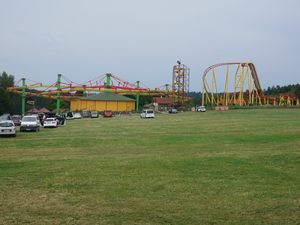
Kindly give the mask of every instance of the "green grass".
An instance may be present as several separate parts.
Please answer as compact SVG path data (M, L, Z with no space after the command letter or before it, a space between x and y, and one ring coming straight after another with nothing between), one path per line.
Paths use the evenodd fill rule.
M0 138L1 157L0 162L0 224L299 224L300 218L300 108L273 108L271 109L247 109L223 111L208 111L204 113L187 112L176 114L156 114L156 119L140 119L138 115L109 118L85 119L67 121L67 125L56 129L41 128L40 132L19 132L16 138Z

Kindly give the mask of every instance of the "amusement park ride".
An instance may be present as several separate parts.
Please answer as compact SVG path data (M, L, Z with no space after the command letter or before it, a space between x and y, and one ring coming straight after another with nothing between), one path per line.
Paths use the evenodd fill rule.
M186 102L190 100L187 95L188 92L189 94L189 83L190 73L190 69L183 64L181 64L181 61L177 61L177 65L174 65L173 69L172 90L172 95L174 99L179 105L184 106Z
M293 105L294 103L299 106L299 101L294 93L284 94L277 96L265 96L261 87L256 69L254 63L250 61L251 62L237 63L221 63L213 65L207 68L204 72L202 79L202 105L222 105L226 106L231 105L239 105L239 106L256 104L260 105L264 104L269 105L269 104L278 105ZM218 67L222 67L226 66L225 80L223 93L218 91L218 83L216 77L216 73L215 69ZM234 66L236 67L233 76L234 83L232 87L233 91L229 92L230 68ZM210 71L212 75L208 78L207 76Z
M167 84L157 88L153 89L148 88L139 81L133 84L115 76L113 74L107 73L94 79L81 84L75 83L59 73L57 81L51 85L46 85L23 78L16 82L12 87L7 87L8 91L18 93L22 98L22 113L25 113L25 98L36 96L48 98L57 99L57 113L60 113L60 100L69 100L82 97L82 94L77 94L79 90L86 96L99 92L113 92L117 94L128 95L136 95L136 108L138 109L140 95L156 95L172 97L176 105L184 107L190 99L188 96L189 90L190 69L177 60L177 65L173 66L172 86ZM286 94L279 96L264 96L255 67L253 62L248 62L244 63L223 63L212 65L205 70L202 79L202 105L228 105L232 104L239 105L262 104L272 104L276 105L291 104L295 102L299 106L299 101L294 94ZM216 68L226 66L224 92L218 92L218 83L216 77ZM230 84L229 67L236 66L234 77L233 92L229 92ZM211 72L211 76L207 75Z
M7 88L9 91L17 93L22 97L22 113L25 113L25 98L37 96L47 98L57 99L57 112L60 113L60 100L69 100L83 97L82 94L77 94L80 90L84 96L88 96L97 92L111 92L123 95L136 95L136 108L138 109L140 95L149 95L168 96L173 97L175 103L183 107L187 99L189 76L189 69L178 61L178 65L174 66L173 71L173 86L171 87L167 84L157 88L153 89L148 88L139 81L133 84L122 79L112 74L108 73L94 79L81 84L74 83L63 75L58 74L57 82L51 85L46 85L23 78L19 80L11 87ZM25 84L29 81L32 84Z
M14 86L7 88L9 91L17 93L22 96L22 113L25 113L25 98L30 97L37 96L47 98L57 99L57 112L60 113L60 100L64 100L68 101L72 99L80 98L84 96L88 96L97 92L113 92L117 94L128 95L136 95L137 100L136 104L138 105L139 101L139 95L169 95L173 93L167 89L170 87L166 84L164 90L157 88L152 90L148 88L142 87L140 82L138 81L134 84L130 83L119 78L109 73L107 73L99 77L84 83L80 84L75 83L70 80L64 76L58 73L58 81L51 85L46 85L29 80L32 84L29 85L25 83L27 79L23 78L16 82ZM78 92L84 93L79 95Z
M202 79L203 84L202 89L202 105L205 102L210 103L213 105L227 105L231 103L241 105L248 103L254 104L254 100L255 98L261 101L260 97L263 93L256 70L254 65L251 61L246 63L222 63L213 65L207 68L204 72ZM218 91L215 68L225 66L227 67L225 78L224 92L221 95ZM237 66L234 76L234 88L233 92L229 92L229 69L232 65ZM207 79L207 75L211 70L211 87ZM248 85L248 90L245 94L244 89ZM243 96L248 96L248 100Z

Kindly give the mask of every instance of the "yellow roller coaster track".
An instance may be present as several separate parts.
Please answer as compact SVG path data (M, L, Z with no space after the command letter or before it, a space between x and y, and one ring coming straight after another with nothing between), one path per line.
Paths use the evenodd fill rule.
M218 105L222 104L227 105L231 103L242 105L250 103L253 103L254 99L258 99L261 103L262 99L259 98L264 95L263 93L255 66L253 62L246 62L242 63L241 62L237 63L223 63L215 64L207 68L204 72L202 78L203 83L202 90L202 105L207 104ZM223 94L220 98L218 91L216 77L214 69L222 66L227 66L226 77L225 82L225 86ZM228 73L230 65L236 65L237 67L235 75L234 90L233 94L228 92L228 87L229 77ZM244 97L244 85L247 81L246 78L248 78L248 101ZM211 78L212 82L211 87L206 78L207 74L212 70L212 74Z

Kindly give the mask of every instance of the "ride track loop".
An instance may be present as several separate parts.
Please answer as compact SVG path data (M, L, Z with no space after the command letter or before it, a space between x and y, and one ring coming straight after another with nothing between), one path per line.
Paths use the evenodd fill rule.
M202 105L210 103L213 105L223 105L221 104L227 105L231 103L242 105L250 103L251 104L255 98L259 99L260 105L264 100L263 93L256 70L254 63L250 61L250 62L221 63L215 64L207 68L204 72L202 78ZM224 94L220 96L217 90L216 79L214 69L222 66L227 66L225 86ZM235 75L234 92L228 93L228 71L230 65L237 65L237 67ZM246 80L246 76L251 76L252 79L249 78L248 90L249 99L244 97L245 94L243 86ZM206 76L212 70L212 86L210 87L207 81ZM229 97L234 95L234 98L230 100ZM240 88L239 92L235 91ZM246 73L244 72L246 67ZM237 98L236 95L240 95ZM248 100L251 99L251 102Z

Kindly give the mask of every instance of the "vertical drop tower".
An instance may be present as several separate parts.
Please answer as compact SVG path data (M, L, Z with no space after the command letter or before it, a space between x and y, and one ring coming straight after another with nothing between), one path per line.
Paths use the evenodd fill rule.
M190 70L188 67L183 64L181 64L181 61L177 61L177 65L174 65L173 69L172 88L172 92L174 101L174 105L178 105L180 107L185 107L185 102L186 102L188 98L187 94L189 91L189 86Z

